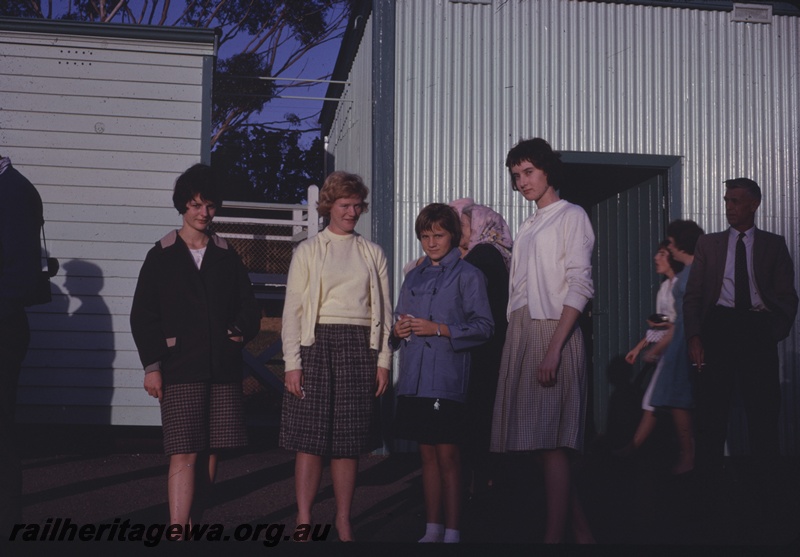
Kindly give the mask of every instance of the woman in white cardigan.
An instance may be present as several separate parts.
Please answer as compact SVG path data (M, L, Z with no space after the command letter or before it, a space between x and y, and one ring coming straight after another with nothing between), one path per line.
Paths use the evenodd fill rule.
M582 452L587 391L584 341L577 320L593 293L591 262L594 234L584 209L559 198L558 190L562 176L560 156L541 138L522 141L509 151L506 161L515 190L537 205L537 211L523 223L515 239L510 271L508 316L509 320L500 369L493 417L491 450L496 452L535 451L544 469L547 516L544 538L545 543L563 542L568 519L572 518L572 529L576 542L589 542L593 540L573 487L570 472L570 459Z

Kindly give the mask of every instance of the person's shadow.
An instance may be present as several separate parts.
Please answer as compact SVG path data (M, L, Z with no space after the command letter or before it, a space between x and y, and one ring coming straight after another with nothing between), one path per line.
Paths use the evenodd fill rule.
M62 290L53 278L50 284L51 302L29 308L28 315L31 331L31 341L20 378L17 412L22 453L29 456L64 452L81 452L99 445L97 435L86 435L85 430L73 428L74 424L89 424L93 426L111 425L111 404L114 388L115 343L113 321L109 307L101 294L105 283L102 269L95 263L74 259L63 264L55 277L64 277Z
M72 374L75 379L74 384L85 378L78 403L85 413L84 420L94 424L111 425L111 403L114 391L115 335L111 312L102 294L104 283L103 270L96 264L85 260L73 259L63 264L62 268L65 275L64 286L69 296L69 308L65 329L70 343L69 348L72 357L65 361L60 372Z

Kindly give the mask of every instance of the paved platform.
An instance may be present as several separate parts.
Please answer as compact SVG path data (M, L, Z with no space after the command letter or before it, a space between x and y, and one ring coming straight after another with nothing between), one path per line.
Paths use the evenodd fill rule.
M598 545L593 549L638 554L654 549L681 555L687 547L726 548L750 554L779 553L796 554L800 529L800 461L786 458L775 464L769 478L755 477L747 460L729 459L727 477L716 486L700 485L692 477L675 479L669 475L667 450L655 439L650 447L630 459L615 459L601 442L592 446L576 471L580 493ZM157 524L167 522L166 459L162 454L159 428L23 426L20 431L24 463L24 522L43 526L68 518L74 524ZM255 531L256 525L285 525L288 533L294 528L293 454L276 447L277 433L273 427L252 428L250 448L228 455L220 461L217 485L202 522L221 525L227 536ZM437 554L483 547L510 554L548 552L540 545L544 524L541 470L529 454L498 458L496 479L492 488L465 502L462 533L464 543L459 550L438 546ZM373 553L400 547L415 554L435 550L411 544L423 534L425 522L418 454L404 453L362 457L353 514L356 538ZM315 512L319 523L331 523L334 512L332 485L326 468ZM217 553L267 550L263 529L259 543L214 544ZM13 554L22 549L78 549L55 542L16 542L10 545ZM335 542L335 532L332 528L327 539ZM330 551L345 551L325 544ZM108 551L117 546L102 545Z

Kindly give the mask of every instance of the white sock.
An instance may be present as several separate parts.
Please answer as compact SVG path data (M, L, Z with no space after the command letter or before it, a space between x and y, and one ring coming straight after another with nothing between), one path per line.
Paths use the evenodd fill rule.
M445 529L443 541L446 543L460 543L460 530L455 529L451 529L447 528L449 529Z
M445 532L444 525L440 524L432 523L426 523L426 533L422 538L417 541L420 543L442 543L444 535Z

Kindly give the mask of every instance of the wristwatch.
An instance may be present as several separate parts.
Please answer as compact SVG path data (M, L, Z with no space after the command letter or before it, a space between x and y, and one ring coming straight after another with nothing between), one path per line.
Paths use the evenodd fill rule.
M441 325L442 324L438 323L437 324L436 336L439 337L441 336Z

